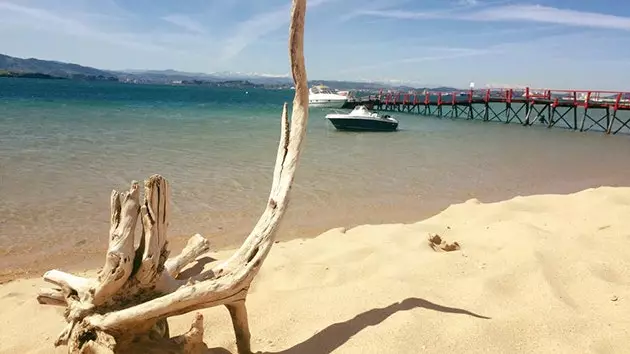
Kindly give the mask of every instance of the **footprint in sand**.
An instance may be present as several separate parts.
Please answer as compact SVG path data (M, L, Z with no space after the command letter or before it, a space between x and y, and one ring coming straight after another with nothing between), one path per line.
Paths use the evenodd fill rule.
M594 276L602 280L612 284L626 285L630 282L624 280L620 272L617 271L614 266L604 263L596 263L589 265L589 270Z
M557 298L568 306L574 309L578 309L578 306L574 299L570 296L558 270L562 268L562 264L560 264L551 257L540 251L536 251L535 255L542 270L543 275L553 293Z

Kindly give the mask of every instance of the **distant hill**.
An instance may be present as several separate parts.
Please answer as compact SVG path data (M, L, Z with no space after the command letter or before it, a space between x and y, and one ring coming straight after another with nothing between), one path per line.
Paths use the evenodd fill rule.
M0 54L0 70L12 73L21 74L22 77L25 74L42 74L58 78L112 80L117 79L116 75L110 72L80 65L60 62L43 60L31 58L26 59L18 58Z
M261 85L268 88L288 88L294 85L291 78L287 76L277 76L253 73L225 72L212 73L208 74L204 73L193 73L170 70L150 70L146 71L134 70L128 70L120 74L121 81L156 82L167 84L177 81L188 81L195 80L204 82L215 83L229 81L240 81L247 82L253 85ZM427 87L416 87L409 85L397 85L389 83L363 81L365 82L336 80L309 80L309 85L314 85L321 84L335 89L344 90L352 90L373 91L381 89L388 89L404 91L416 90L423 90ZM451 92L459 89L447 87L441 87L437 88L431 88L432 91L440 91Z
M0 77L20 78L43 79L64 79L66 78L57 77L45 74L38 73L22 72L15 72L3 70L0 70Z
M234 72L196 73L184 72L170 69L166 70L132 70L110 71L83 66L76 64L30 58L26 59L18 58L0 54L0 76L21 77L56 78L87 80L103 80L142 84L146 83L161 84L199 85L230 87L260 87L282 89L288 89L294 84L288 75L271 75L267 74ZM309 85L322 84L335 89L346 90L373 91L381 89L386 89L406 91L415 90L422 90L426 87L414 87L410 85L395 85L390 83L376 82L365 82L326 80L310 80ZM455 91L455 88L441 87L437 89L430 89L434 91Z

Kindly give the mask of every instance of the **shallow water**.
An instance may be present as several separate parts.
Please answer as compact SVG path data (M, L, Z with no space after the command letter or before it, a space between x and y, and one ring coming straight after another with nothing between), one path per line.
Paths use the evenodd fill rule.
M183 237L199 232L211 239L215 249L239 244L262 212L269 189L279 133L279 118L283 102L292 100L292 91L241 90L36 80L0 79L0 277L38 269L44 263L62 266L101 257L107 241L110 190L126 188L132 180L142 180L157 172L171 181L173 215L169 234ZM326 110L311 109L309 129L292 196L291 206L278 238L311 237L333 227L371 223L412 222L431 216L451 204L475 198L485 201L496 201L519 195L546 193L565 193L602 185L627 185L630 169L624 160L630 153L628 135L607 136L596 132L581 133L573 131L488 122L442 119L397 113L401 130L391 133L359 133L337 132L324 118Z

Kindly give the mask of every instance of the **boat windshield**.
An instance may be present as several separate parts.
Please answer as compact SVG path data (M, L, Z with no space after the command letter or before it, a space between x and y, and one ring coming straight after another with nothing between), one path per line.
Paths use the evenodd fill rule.
M314 94L334 94L331 89L325 86L315 86L311 88L311 92Z

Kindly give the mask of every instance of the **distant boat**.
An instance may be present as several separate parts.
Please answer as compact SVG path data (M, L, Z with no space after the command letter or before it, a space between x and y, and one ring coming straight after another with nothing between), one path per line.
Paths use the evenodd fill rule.
M324 85L317 85L310 88L309 93L309 107L332 108L342 108L347 101L349 97L335 93L328 87Z
M380 116L378 113L369 111L364 105L358 105L349 114L337 113L331 113L326 115L326 117L333 125L337 130L356 131L395 131L398 127L399 122L395 119L387 115Z

